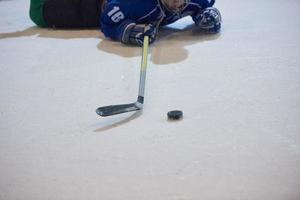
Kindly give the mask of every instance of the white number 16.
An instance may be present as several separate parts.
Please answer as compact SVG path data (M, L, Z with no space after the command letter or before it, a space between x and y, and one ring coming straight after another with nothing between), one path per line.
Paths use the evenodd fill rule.
M116 23L123 19L124 19L124 14L120 11L120 7L116 6L114 6L112 10L110 12L109 11L107 15L111 18L112 21Z

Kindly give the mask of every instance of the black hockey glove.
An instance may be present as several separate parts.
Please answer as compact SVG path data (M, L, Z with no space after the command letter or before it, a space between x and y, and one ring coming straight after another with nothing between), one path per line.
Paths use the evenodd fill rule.
M145 35L149 36L149 43L151 44L155 40L157 32L157 28L154 25L150 24L144 25L146 24L131 24L133 25L129 25L125 30L123 34L122 41L123 43L127 44L131 44L141 46L143 45L143 40Z
M198 14L193 18L195 22L195 23L200 29L205 31L209 33L217 33L220 31L221 27L221 19L222 21L221 15L218 9L213 7L209 7L205 9L204 9Z

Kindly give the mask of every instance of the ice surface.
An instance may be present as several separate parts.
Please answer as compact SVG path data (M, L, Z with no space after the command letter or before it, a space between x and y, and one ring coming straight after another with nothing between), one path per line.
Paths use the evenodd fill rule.
M216 5L223 15L223 29L219 35L205 35L193 29L191 18L186 18L171 26L161 30L157 42L151 46L147 76L144 109L142 113L131 113L105 118L99 117L95 112L96 107L114 104L134 102L137 98L141 49L137 47L128 47L104 38L99 30L78 30L74 31L43 29L37 28L28 17L29 0L1 0L0 8L0 200L41 200L48 199L68 200L128 200L234 200L300 200L300 4L298 0L237 1L217 1ZM168 122L166 112L175 109L184 110L184 119L178 122Z

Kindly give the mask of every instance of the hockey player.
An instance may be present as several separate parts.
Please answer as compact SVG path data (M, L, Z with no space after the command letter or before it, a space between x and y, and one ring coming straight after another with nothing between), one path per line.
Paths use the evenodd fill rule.
M30 17L38 26L43 27L68 28L89 28L100 27L105 36L126 44L142 45L144 36L149 35L151 44L154 41L159 27L165 25L172 23L181 18L187 16L191 16L197 27L210 33L219 33L221 26L221 15L219 11L213 7L215 0L31 0L30 9Z
M150 43L154 41L159 27L165 25L172 23L181 18L187 16L191 16L198 28L210 33L219 33L221 26L221 15L217 8L212 7L215 1L213 0L135 0L108 0L106 5L104 7L101 18L101 28L104 35L115 40L118 40L126 44L142 45L144 36L148 35L150 39Z

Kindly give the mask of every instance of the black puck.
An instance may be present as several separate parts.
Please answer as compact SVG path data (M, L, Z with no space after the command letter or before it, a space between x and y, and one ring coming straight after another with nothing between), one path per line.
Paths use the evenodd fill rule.
M169 111L167 114L169 120L180 120L183 116L183 112L179 110L172 110L174 111Z

